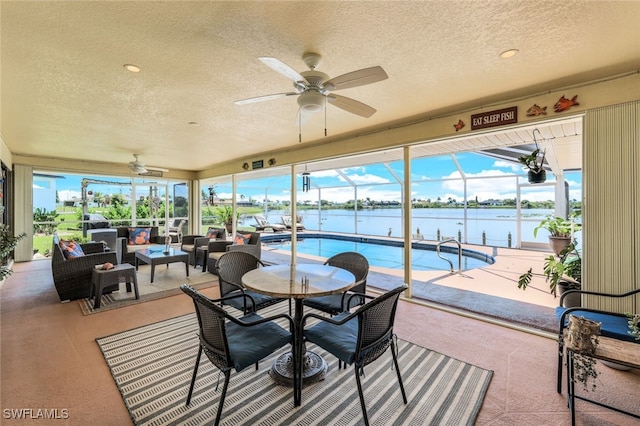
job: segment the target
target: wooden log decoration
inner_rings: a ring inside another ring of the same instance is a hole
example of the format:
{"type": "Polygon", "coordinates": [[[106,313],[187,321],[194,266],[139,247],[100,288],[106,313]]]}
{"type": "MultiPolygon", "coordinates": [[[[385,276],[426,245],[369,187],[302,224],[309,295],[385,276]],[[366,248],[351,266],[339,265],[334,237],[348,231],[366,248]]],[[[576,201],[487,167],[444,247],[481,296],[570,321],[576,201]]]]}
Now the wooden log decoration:
{"type": "Polygon", "coordinates": [[[583,317],[578,317],[570,314],[568,324],[564,331],[564,339],[568,349],[576,353],[589,355],[594,354],[598,343],[598,336],[600,335],[601,323],[590,320],[583,317]]]}

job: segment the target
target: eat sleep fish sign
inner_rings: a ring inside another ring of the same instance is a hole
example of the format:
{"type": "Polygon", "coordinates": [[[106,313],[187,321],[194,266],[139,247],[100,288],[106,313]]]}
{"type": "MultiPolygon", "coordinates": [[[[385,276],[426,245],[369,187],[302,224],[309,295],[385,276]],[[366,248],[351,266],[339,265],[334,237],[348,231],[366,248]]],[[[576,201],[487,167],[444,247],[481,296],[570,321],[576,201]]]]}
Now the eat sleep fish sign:
{"type": "Polygon", "coordinates": [[[517,106],[480,113],[471,115],[471,130],[475,130],[480,129],[505,125],[510,124],[517,123],[517,106]]]}

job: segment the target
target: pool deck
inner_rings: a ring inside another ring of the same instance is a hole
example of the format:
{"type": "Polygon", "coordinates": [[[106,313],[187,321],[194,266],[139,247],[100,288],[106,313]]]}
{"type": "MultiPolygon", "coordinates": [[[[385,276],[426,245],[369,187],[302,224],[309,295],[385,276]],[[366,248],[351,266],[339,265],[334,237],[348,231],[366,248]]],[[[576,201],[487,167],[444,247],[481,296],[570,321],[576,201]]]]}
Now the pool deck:
{"type": "MultiPolygon", "coordinates": [[[[541,274],[545,258],[550,252],[462,244],[463,248],[477,251],[493,256],[497,262],[486,266],[452,274],[448,270],[438,271],[412,271],[412,280],[411,295],[418,303],[435,304],[443,308],[468,314],[479,315],[487,319],[512,325],[550,333],[556,333],[557,323],[554,310],[559,300],[549,293],[548,285],[541,274]],[[531,284],[525,292],[517,287],[518,277],[532,267],[534,274],[531,284]]],[[[404,270],[383,268],[371,266],[367,282],[369,287],[383,290],[392,288],[403,283],[404,270]]],[[[271,263],[290,263],[290,252],[263,246],[262,260],[271,263]]],[[[298,253],[296,262],[324,262],[324,258],[298,253]]],[[[423,242],[437,244],[434,240],[423,242]]]]}

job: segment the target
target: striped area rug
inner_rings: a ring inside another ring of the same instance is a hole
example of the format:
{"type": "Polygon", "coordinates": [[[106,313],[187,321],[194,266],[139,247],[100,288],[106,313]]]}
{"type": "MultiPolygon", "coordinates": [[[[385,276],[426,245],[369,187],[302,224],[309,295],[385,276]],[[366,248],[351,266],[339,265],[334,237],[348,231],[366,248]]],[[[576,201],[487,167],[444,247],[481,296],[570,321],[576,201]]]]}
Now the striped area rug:
{"type": "MultiPolygon", "coordinates": [[[[105,337],[97,340],[135,425],[212,425],[214,421],[224,378],[206,357],[202,357],[193,397],[189,408],[185,404],[197,352],[197,320],[194,313],[105,337]],[[220,388],[215,390],[219,378],[220,388]]],[[[371,425],[473,425],[481,406],[493,373],[399,339],[399,362],[409,403],[404,406],[389,351],[378,360],[366,367],[363,385],[371,425]]],[[[303,387],[302,407],[294,407],[292,388],[275,384],[268,372],[277,354],[261,362],[258,372],[252,366],[238,373],[233,370],[220,424],[228,425],[362,425],[362,415],[353,368],[337,370],[337,359],[312,344],[307,348],[322,356],[330,364],[326,380],[303,387]]],[[[275,313],[264,310],[260,314],[265,316],[275,313]]]]}

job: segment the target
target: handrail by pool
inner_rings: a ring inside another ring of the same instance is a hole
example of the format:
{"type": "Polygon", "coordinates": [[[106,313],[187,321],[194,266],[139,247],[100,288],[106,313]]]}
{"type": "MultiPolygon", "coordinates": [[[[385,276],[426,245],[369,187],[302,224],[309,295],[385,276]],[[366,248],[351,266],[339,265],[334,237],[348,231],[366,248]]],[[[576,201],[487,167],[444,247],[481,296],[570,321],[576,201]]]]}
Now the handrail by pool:
{"type": "Polygon", "coordinates": [[[436,252],[439,257],[444,260],[448,262],[450,266],[450,272],[454,274],[453,262],[440,254],[441,245],[446,243],[453,242],[458,246],[458,274],[462,273],[461,267],[462,259],[462,248],[460,243],[456,239],[450,238],[452,239],[447,239],[438,243],[436,247],[436,252]]]}

